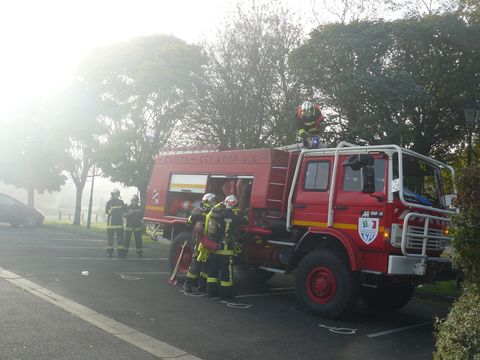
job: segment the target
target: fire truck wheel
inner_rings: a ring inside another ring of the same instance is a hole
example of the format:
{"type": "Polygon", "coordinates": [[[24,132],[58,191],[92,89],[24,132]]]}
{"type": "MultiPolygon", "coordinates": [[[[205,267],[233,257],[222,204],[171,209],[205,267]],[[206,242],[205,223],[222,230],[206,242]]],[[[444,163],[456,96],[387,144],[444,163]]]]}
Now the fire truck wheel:
{"type": "Polygon", "coordinates": [[[411,284],[389,284],[380,288],[361,287],[361,296],[362,300],[368,307],[376,310],[389,311],[397,310],[405,306],[411,299],[415,290],[415,285],[411,284]]]}
{"type": "Polygon", "coordinates": [[[308,312],[327,318],[336,318],[342,315],[346,311],[354,307],[358,299],[359,293],[359,280],[358,273],[352,272],[348,265],[339,252],[331,249],[321,249],[306,255],[301,261],[297,269],[296,280],[296,294],[299,301],[308,312]]]}
{"type": "Polygon", "coordinates": [[[191,232],[184,231],[176,235],[170,246],[169,258],[169,262],[170,272],[173,272],[174,269],[182,248],[182,247],[186,240],[187,242],[184,249],[183,254],[178,267],[176,277],[177,283],[183,283],[185,279],[193,254],[193,241],[191,232]]]}
{"type": "Polygon", "coordinates": [[[273,277],[275,273],[256,268],[250,268],[244,263],[241,262],[237,264],[237,269],[241,279],[249,284],[262,284],[268,281],[273,277]]]}

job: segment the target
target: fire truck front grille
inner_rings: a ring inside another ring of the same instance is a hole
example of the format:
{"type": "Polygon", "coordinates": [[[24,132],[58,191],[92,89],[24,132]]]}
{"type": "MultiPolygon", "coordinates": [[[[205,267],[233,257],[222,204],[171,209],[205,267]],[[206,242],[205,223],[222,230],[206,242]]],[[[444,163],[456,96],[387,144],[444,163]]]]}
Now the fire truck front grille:
{"type": "MultiPolygon", "coordinates": [[[[406,244],[406,248],[410,250],[422,250],[423,242],[424,226],[409,226],[408,231],[409,235],[407,235],[406,244]]],[[[441,229],[435,229],[429,228],[428,234],[427,247],[426,246],[427,251],[443,251],[446,246],[445,237],[441,229]]],[[[392,227],[392,237],[391,242],[392,246],[399,248],[401,247],[402,237],[402,229],[399,225],[392,227]]]]}
{"type": "MultiPolygon", "coordinates": [[[[409,226],[409,232],[411,235],[407,237],[407,249],[417,250],[415,249],[421,250],[423,245],[423,240],[424,228],[415,226],[409,226]]],[[[445,246],[445,241],[441,239],[431,238],[430,236],[438,237],[436,236],[443,236],[443,233],[441,229],[432,229],[430,228],[428,232],[429,236],[427,243],[427,250],[434,251],[440,251],[444,250],[445,246]]]]}

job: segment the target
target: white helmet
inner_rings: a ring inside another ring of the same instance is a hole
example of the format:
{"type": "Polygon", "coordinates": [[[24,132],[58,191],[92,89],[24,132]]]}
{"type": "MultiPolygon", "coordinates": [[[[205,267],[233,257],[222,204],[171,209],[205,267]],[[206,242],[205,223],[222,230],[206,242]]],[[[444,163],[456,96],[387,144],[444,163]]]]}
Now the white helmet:
{"type": "Polygon", "coordinates": [[[202,198],[202,202],[212,204],[210,205],[214,205],[213,201],[214,202],[216,198],[216,195],[212,193],[206,193],[202,198]]]}
{"type": "Polygon", "coordinates": [[[111,195],[111,196],[115,198],[119,198],[120,196],[120,191],[116,188],[112,190],[111,195]]]}
{"type": "Polygon", "coordinates": [[[236,206],[238,202],[237,197],[234,195],[230,195],[226,197],[224,201],[224,204],[227,209],[230,209],[236,206]]]}
{"type": "Polygon", "coordinates": [[[305,120],[309,120],[314,118],[315,114],[315,107],[313,103],[309,101],[305,101],[301,106],[302,119],[305,120]]]}

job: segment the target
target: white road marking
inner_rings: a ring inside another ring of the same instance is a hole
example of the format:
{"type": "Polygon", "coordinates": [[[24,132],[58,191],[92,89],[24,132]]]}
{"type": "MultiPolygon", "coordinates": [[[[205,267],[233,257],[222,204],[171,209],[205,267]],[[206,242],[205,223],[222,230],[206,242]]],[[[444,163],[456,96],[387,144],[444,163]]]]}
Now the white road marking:
{"type": "Polygon", "coordinates": [[[14,247],[27,248],[43,248],[62,249],[103,249],[103,247],[99,246],[62,246],[42,245],[17,245],[14,247]]]}
{"type": "Polygon", "coordinates": [[[234,303],[232,302],[224,301],[220,301],[223,303],[228,307],[239,309],[248,309],[254,306],[253,305],[253,304],[234,303]]]}
{"type": "MultiPolygon", "coordinates": [[[[106,242],[106,240],[99,239],[95,239],[75,238],[43,238],[35,239],[31,237],[19,237],[15,236],[15,240],[24,240],[45,241],[56,241],[75,242],[79,241],[84,242],[106,242]]],[[[2,239],[1,236],[0,239],[2,239]]]]}
{"type": "Polygon", "coordinates": [[[344,335],[351,335],[356,333],[357,331],[357,329],[346,328],[342,328],[332,327],[322,324],[320,324],[317,326],[328,329],[331,332],[344,335]]]}
{"type": "Polygon", "coordinates": [[[145,278],[141,277],[134,276],[128,275],[119,275],[120,277],[121,278],[125,280],[142,280],[145,278]]]}
{"type": "Polygon", "coordinates": [[[207,295],[203,293],[201,293],[185,292],[184,290],[179,291],[182,293],[186,296],[197,297],[202,297],[207,295]]]}
{"type": "Polygon", "coordinates": [[[276,293],[271,293],[257,294],[253,294],[237,295],[236,298],[240,298],[255,297],[269,296],[282,295],[289,294],[293,294],[296,292],[278,292],[276,293]]]}
{"type": "Polygon", "coordinates": [[[433,324],[435,322],[433,321],[428,321],[426,322],[425,322],[413,325],[390,330],[366,335],[367,337],[372,338],[380,336],[387,335],[398,332],[406,330],[424,326],[433,324]]]}
{"type": "Polygon", "coordinates": [[[115,272],[116,275],[170,275],[170,273],[168,272],[115,272]]]}
{"type": "Polygon", "coordinates": [[[160,358],[172,358],[184,360],[201,360],[201,359],[187,352],[172,346],[168,344],[105,316],[93,310],[66,298],[36,284],[16,274],[6,270],[0,267],[0,277],[16,286],[82,319],[114,336],[119,338],[147,352],[160,358]]]}
{"type": "Polygon", "coordinates": [[[269,288],[266,290],[292,290],[295,288],[293,287],[281,287],[277,288],[269,288]]]}
{"type": "Polygon", "coordinates": [[[59,257],[59,259],[68,260],[101,260],[106,261],[104,260],[111,261],[164,261],[169,259],[167,258],[145,258],[131,257],[121,258],[115,257],[109,258],[105,256],[106,257],[59,257]]]}

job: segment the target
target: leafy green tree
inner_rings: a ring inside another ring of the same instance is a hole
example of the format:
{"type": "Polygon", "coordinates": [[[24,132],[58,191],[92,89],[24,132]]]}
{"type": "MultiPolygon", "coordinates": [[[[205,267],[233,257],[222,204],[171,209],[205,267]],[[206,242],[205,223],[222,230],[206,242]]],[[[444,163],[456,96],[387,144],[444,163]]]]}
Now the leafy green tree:
{"type": "Polygon", "coordinates": [[[44,104],[39,101],[34,101],[18,110],[11,118],[5,119],[0,138],[0,179],[5,182],[27,190],[28,194],[28,206],[34,207],[34,198],[35,190],[40,193],[47,191],[57,191],[65,182],[66,177],[62,174],[63,150],[63,142],[50,127],[44,116],[44,104]]]}
{"type": "Polygon", "coordinates": [[[79,225],[81,220],[82,202],[82,194],[90,171],[95,163],[95,155],[99,145],[99,139],[105,132],[105,127],[98,121],[104,111],[103,104],[99,96],[83,82],[77,79],[75,83],[52,98],[48,107],[48,111],[53,125],[58,133],[64,138],[65,148],[65,158],[63,162],[63,167],[75,185],[76,191],[76,198],[73,225],[79,225]]]}
{"type": "Polygon", "coordinates": [[[136,186],[140,193],[142,204],[145,204],[145,195],[155,156],[161,147],[178,141],[175,129],[187,118],[195,80],[202,67],[204,60],[199,47],[188,44],[172,36],[158,35],[133,39],[128,42],[98,49],[85,59],[79,68],[78,74],[97,94],[102,100],[106,110],[101,119],[107,130],[107,134],[101,139],[101,145],[97,154],[98,164],[106,177],[129,186],[136,186]]]}
{"type": "Polygon", "coordinates": [[[462,109],[466,99],[472,95],[476,85],[475,74],[480,71],[479,43],[474,40],[480,36],[480,27],[468,24],[452,15],[404,19],[392,22],[354,22],[347,25],[341,24],[324,25],[312,32],[307,42],[294,53],[291,60],[306,86],[318,95],[321,104],[333,112],[327,121],[326,142],[332,142],[340,139],[361,143],[396,143],[424,154],[447,152],[450,145],[459,143],[464,135],[464,119],[462,109]]]}
{"type": "Polygon", "coordinates": [[[197,90],[196,102],[192,112],[192,131],[194,141],[203,144],[218,144],[233,148],[255,148],[292,143],[295,139],[294,123],[296,107],[300,100],[302,89],[298,80],[288,62],[288,57],[292,50],[298,46],[302,38],[302,31],[293,14],[276,3],[268,5],[237,7],[236,12],[232,13],[229,21],[218,33],[213,43],[206,45],[208,64],[201,86],[197,90]]]}

